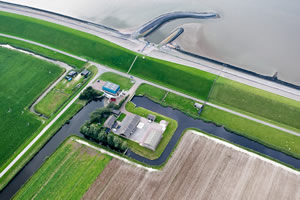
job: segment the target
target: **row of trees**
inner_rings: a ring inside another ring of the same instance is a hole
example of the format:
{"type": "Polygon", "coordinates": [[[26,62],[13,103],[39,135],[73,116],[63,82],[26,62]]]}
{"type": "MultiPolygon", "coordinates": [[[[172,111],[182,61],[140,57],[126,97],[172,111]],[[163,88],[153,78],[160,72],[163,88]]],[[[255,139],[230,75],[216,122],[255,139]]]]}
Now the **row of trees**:
{"type": "Polygon", "coordinates": [[[111,133],[106,133],[104,128],[96,124],[91,124],[88,120],[86,123],[81,126],[80,131],[81,133],[97,142],[101,142],[104,145],[108,146],[112,149],[116,150],[120,152],[124,152],[128,147],[127,142],[122,140],[121,138],[111,133]]]}

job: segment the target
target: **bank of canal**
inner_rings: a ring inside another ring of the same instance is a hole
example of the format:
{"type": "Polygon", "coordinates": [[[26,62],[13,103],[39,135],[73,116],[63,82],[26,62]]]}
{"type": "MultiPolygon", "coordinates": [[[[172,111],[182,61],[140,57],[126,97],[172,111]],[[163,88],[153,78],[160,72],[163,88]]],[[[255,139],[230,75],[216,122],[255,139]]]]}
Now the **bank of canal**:
{"type": "MultiPolygon", "coordinates": [[[[166,148],[160,157],[155,160],[150,160],[134,153],[129,150],[126,155],[132,158],[149,165],[157,166],[163,164],[167,159],[183,132],[187,128],[196,128],[208,133],[212,134],[218,137],[223,138],[231,142],[245,147],[266,155],[299,169],[300,167],[300,160],[287,155],[264,146],[258,143],[241,136],[235,134],[227,131],[222,127],[219,127],[212,123],[207,123],[200,120],[196,120],[177,110],[175,110],[169,107],[164,107],[156,103],[145,97],[133,97],[132,102],[139,106],[172,118],[178,121],[178,127],[166,148]]],[[[71,119],[69,124],[65,124],[44,146],[33,158],[10,182],[0,193],[0,199],[3,200],[10,199],[20,188],[40,167],[44,162],[57,148],[65,139],[71,135],[76,135],[80,137],[84,137],[80,132],[80,127],[84,122],[90,118],[89,116],[91,112],[100,107],[103,107],[103,101],[94,101],[88,104],[71,119]]]]}

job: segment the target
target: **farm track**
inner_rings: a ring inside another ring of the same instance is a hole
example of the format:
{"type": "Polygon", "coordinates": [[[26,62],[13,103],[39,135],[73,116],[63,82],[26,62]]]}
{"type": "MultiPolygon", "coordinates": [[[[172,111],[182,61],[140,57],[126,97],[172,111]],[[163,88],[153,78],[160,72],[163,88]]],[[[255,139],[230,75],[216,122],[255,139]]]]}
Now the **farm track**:
{"type": "Polygon", "coordinates": [[[274,199],[298,199],[300,195],[300,176],[298,172],[293,172],[256,156],[252,156],[247,153],[235,149],[202,136],[197,135],[187,132],[183,137],[172,157],[161,172],[150,172],[145,170],[123,162],[114,158],[82,198],[85,199],[188,199],[274,199]]]}

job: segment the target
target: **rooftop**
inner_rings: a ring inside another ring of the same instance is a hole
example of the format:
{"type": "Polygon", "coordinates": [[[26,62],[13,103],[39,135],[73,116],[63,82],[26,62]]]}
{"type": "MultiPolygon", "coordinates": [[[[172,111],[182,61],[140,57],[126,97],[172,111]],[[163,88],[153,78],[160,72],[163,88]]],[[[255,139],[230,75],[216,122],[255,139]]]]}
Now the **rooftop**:
{"type": "Polygon", "coordinates": [[[114,124],[116,120],[116,117],[113,115],[112,115],[105,121],[104,126],[105,127],[111,129],[114,124]]]}
{"type": "Polygon", "coordinates": [[[121,135],[125,135],[123,136],[129,137],[135,130],[137,126],[140,121],[141,117],[137,115],[133,116],[126,116],[122,123],[121,122],[121,127],[119,133],[121,135]]]}

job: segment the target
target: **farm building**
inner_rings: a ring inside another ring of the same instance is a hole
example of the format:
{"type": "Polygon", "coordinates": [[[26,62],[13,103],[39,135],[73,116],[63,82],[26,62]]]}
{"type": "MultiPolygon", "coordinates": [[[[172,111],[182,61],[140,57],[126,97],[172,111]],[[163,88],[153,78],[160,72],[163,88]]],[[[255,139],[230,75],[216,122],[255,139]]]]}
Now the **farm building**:
{"type": "Polygon", "coordinates": [[[86,77],[91,73],[86,69],[84,69],[81,73],[81,75],[86,77]]]}
{"type": "Polygon", "coordinates": [[[133,116],[126,116],[122,123],[121,122],[121,127],[119,131],[119,135],[121,135],[128,138],[136,129],[141,119],[141,117],[137,115],[133,116]]]}
{"type": "Polygon", "coordinates": [[[116,95],[117,95],[118,91],[120,90],[120,86],[116,84],[112,83],[108,81],[108,82],[105,83],[102,88],[103,91],[109,94],[116,95]]]}
{"type": "Polygon", "coordinates": [[[72,71],[68,72],[67,76],[72,77],[76,76],[78,73],[76,71],[70,70],[72,71]]]}
{"type": "Polygon", "coordinates": [[[150,113],[147,117],[147,118],[150,122],[154,122],[156,118],[157,117],[151,114],[150,113]]]}
{"type": "Polygon", "coordinates": [[[145,140],[143,144],[142,145],[154,151],[155,151],[156,148],[160,142],[161,138],[162,138],[163,132],[162,130],[157,130],[153,129],[145,140]]]}
{"type": "Polygon", "coordinates": [[[104,126],[105,127],[111,129],[113,126],[116,120],[116,117],[113,115],[112,115],[105,121],[104,126]]]}

